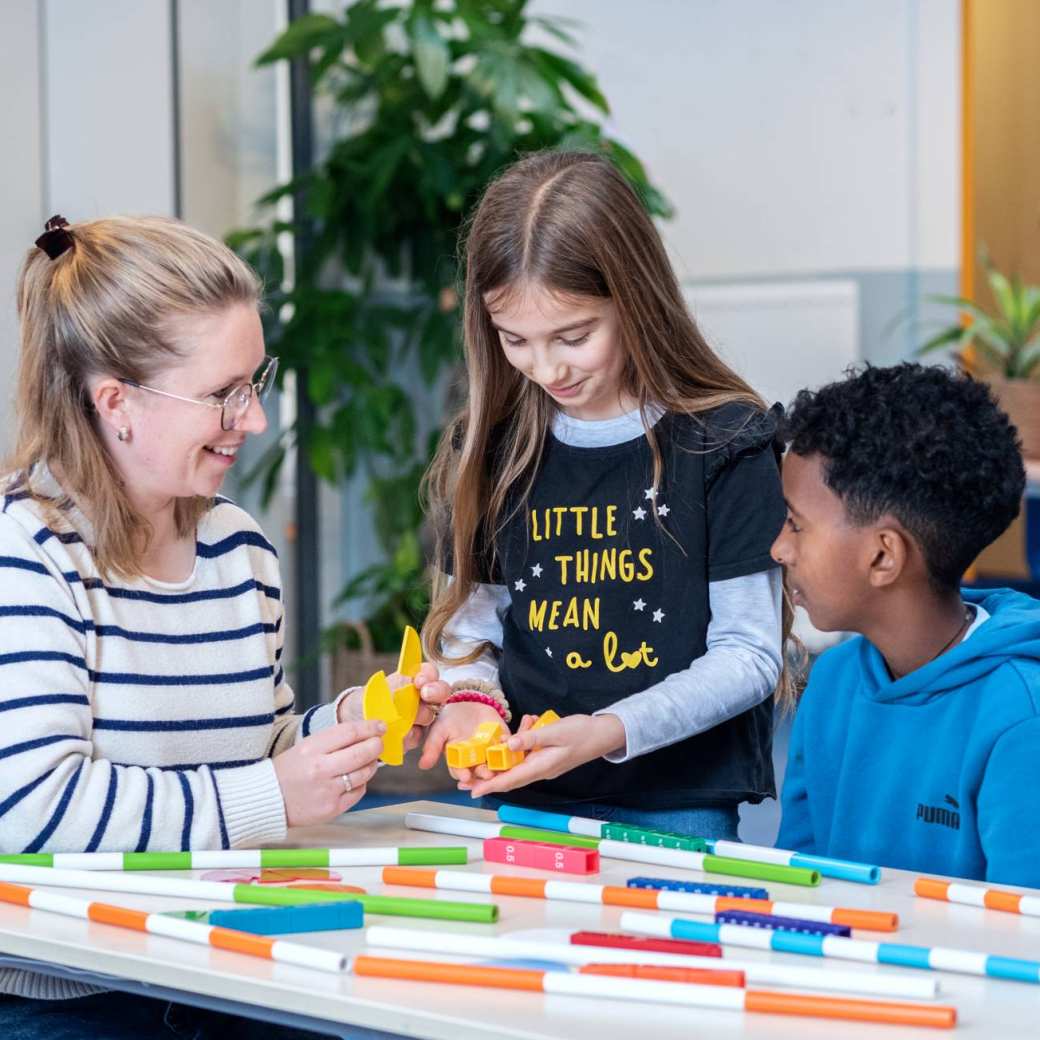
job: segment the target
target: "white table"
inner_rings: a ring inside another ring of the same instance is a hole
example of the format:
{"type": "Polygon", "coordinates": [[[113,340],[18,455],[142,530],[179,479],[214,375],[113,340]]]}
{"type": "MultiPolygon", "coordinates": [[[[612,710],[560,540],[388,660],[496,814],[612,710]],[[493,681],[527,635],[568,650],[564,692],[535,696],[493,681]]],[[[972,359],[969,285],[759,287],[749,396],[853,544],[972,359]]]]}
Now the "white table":
{"type": "MultiPolygon", "coordinates": [[[[0,903],[0,953],[92,973],[128,981],[126,989],[140,983],[162,987],[171,999],[255,1011],[258,1018],[279,1014],[343,1025],[339,1035],[354,1036],[353,1026],[404,1036],[457,1040],[514,1038],[570,1040],[595,1034],[596,1040],[632,1040],[652,1030],[654,1040],[687,1040],[691,1037],[797,1037],[803,1040],[923,1037],[937,1032],[913,1028],[671,1008],[528,993],[331,975],[0,903]]],[[[767,883],[772,898],[899,911],[902,926],[896,934],[860,933],[865,937],[929,946],[943,945],[1040,960],[1040,919],[920,899],[912,895],[913,874],[887,869],[878,887],[826,880],[817,890],[767,883]]],[[[941,1002],[956,1005],[961,1016],[955,1035],[962,1040],[1003,1039],[1040,1036],[1040,986],[940,972],[941,1002]]],[[[406,810],[493,820],[491,813],[426,802],[417,802],[351,814],[334,824],[292,832],[292,845],[329,847],[351,845],[466,844],[472,852],[470,866],[450,869],[546,877],[544,872],[482,863],[478,841],[407,830],[402,821],[406,810]]],[[[621,911],[616,908],[495,896],[502,912],[495,926],[371,916],[368,923],[491,934],[542,928],[615,930],[621,911]]],[[[478,901],[492,898],[473,894],[394,888],[386,889],[378,882],[379,868],[340,869],[345,878],[375,892],[478,901]]],[[[913,971],[741,949],[729,951],[741,959],[769,959],[827,970],[913,971]]],[[[602,872],[589,879],[618,885],[636,874],[691,878],[688,872],[606,860],[602,872]]],[[[188,900],[88,892],[94,898],[147,910],[195,909],[207,905],[188,900]]],[[[297,940],[355,953],[363,949],[363,931],[304,934],[297,940]]],[[[373,950],[378,955],[405,957],[425,955],[373,950]]]]}

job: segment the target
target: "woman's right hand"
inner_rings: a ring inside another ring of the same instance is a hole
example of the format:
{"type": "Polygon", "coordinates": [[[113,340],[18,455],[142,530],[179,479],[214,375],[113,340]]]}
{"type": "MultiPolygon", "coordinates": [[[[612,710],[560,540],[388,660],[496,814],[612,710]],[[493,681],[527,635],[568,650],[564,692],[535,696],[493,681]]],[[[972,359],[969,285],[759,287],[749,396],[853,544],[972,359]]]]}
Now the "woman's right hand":
{"type": "MultiPolygon", "coordinates": [[[[430,769],[436,764],[448,742],[470,738],[481,724],[491,721],[500,722],[508,739],[509,729],[495,709],[484,703],[461,701],[445,705],[429,730],[419,762],[420,769],[430,769]]],[[[495,775],[484,766],[478,766],[473,769],[449,769],[450,774],[464,791],[477,779],[489,779],[495,775]]]]}
{"type": "Polygon", "coordinates": [[[288,826],[304,826],[323,823],[340,815],[357,803],[365,793],[366,785],[378,768],[378,758],[383,750],[382,734],[387,730],[384,722],[372,720],[336,724],[305,738],[271,760],[283,795],[288,826]]]}

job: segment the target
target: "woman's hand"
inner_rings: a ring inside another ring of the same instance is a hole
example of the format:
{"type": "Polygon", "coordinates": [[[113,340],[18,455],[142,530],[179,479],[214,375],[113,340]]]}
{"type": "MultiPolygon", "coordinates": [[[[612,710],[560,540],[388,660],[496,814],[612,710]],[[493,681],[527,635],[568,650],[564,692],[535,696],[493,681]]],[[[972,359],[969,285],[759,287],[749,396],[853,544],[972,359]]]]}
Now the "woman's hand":
{"type": "MultiPolygon", "coordinates": [[[[435,665],[429,662],[422,664],[414,679],[409,679],[396,672],[387,677],[392,690],[412,682],[420,696],[421,703],[413,726],[405,738],[404,749],[408,751],[416,747],[422,740],[423,732],[436,718],[435,708],[442,704],[451,694],[450,686],[438,677],[439,673],[435,665]]],[[[363,720],[363,688],[357,687],[339,702],[337,717],[340,722],[359,721],[363,720]]]]}
{"type": "Polygon", "coordinates": [[[378,758],[383,749],[382,735],[387,728],[382,721],[362,721],[336,724],[305,738],[271,760],[283,795],[288,826],[303,826],[325,822],[342,814],[356,804],[365,793],[366,785],[378,768],[378,758]]]}
{"type": "Polygon", "coordinates": [[[552,779],[592,760],[624,747],[626,742],[624,726],[615,714],[597,715],[569,715],[558,722],[532,730],[533,717],[525,717],[520,729],[508,742],[509,749],[526,751],[527,755],[523,762],[506,771],[479,776],[470,789],[473,799],[506,792],[539,780],[552,779]]]}
{"type": "MultiPolygon", "coordinates": [[[[476,702],[457,702],[444,706],[435,724],[430,728],[419,763],[420,769],[429,769],[436,765],[448,741],[469,739],[481,724],[491,721],[498,721],[508,734],[508,729],[498,712],[487,704],[476,702]]],[[[466,789],[476,775],[489,777],[494,775],[483,766],[476,769],[449,770],[453,778],[458,781],[461,788],[466,789]]]]}

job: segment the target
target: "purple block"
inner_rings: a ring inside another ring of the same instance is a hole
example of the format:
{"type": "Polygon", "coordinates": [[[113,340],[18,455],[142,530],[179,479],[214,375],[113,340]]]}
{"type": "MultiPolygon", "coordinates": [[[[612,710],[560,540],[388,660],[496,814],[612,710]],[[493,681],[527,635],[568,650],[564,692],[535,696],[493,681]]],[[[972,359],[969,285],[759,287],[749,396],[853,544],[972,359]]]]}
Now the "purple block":
{"type": "Polygon", "coordinates": [[[763,914],[748,911],[728,910],[716,912],[715,917],[716,924],[733,924],[749,927],[808,934],[851,937],[851,927],[844,925],[763,914]]]}

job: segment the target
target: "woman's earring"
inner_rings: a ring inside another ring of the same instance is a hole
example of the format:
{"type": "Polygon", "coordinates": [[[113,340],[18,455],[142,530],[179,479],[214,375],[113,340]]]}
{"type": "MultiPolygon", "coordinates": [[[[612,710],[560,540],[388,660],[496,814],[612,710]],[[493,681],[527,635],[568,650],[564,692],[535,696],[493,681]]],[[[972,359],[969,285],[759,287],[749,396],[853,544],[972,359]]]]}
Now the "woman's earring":
{"type": "Polygon", "coordinates": [[[130,437],[130,429],[126,426],[121,426],[117,432],[117,437],[119,441],[124,442],[128,441],[130,437]]]}

